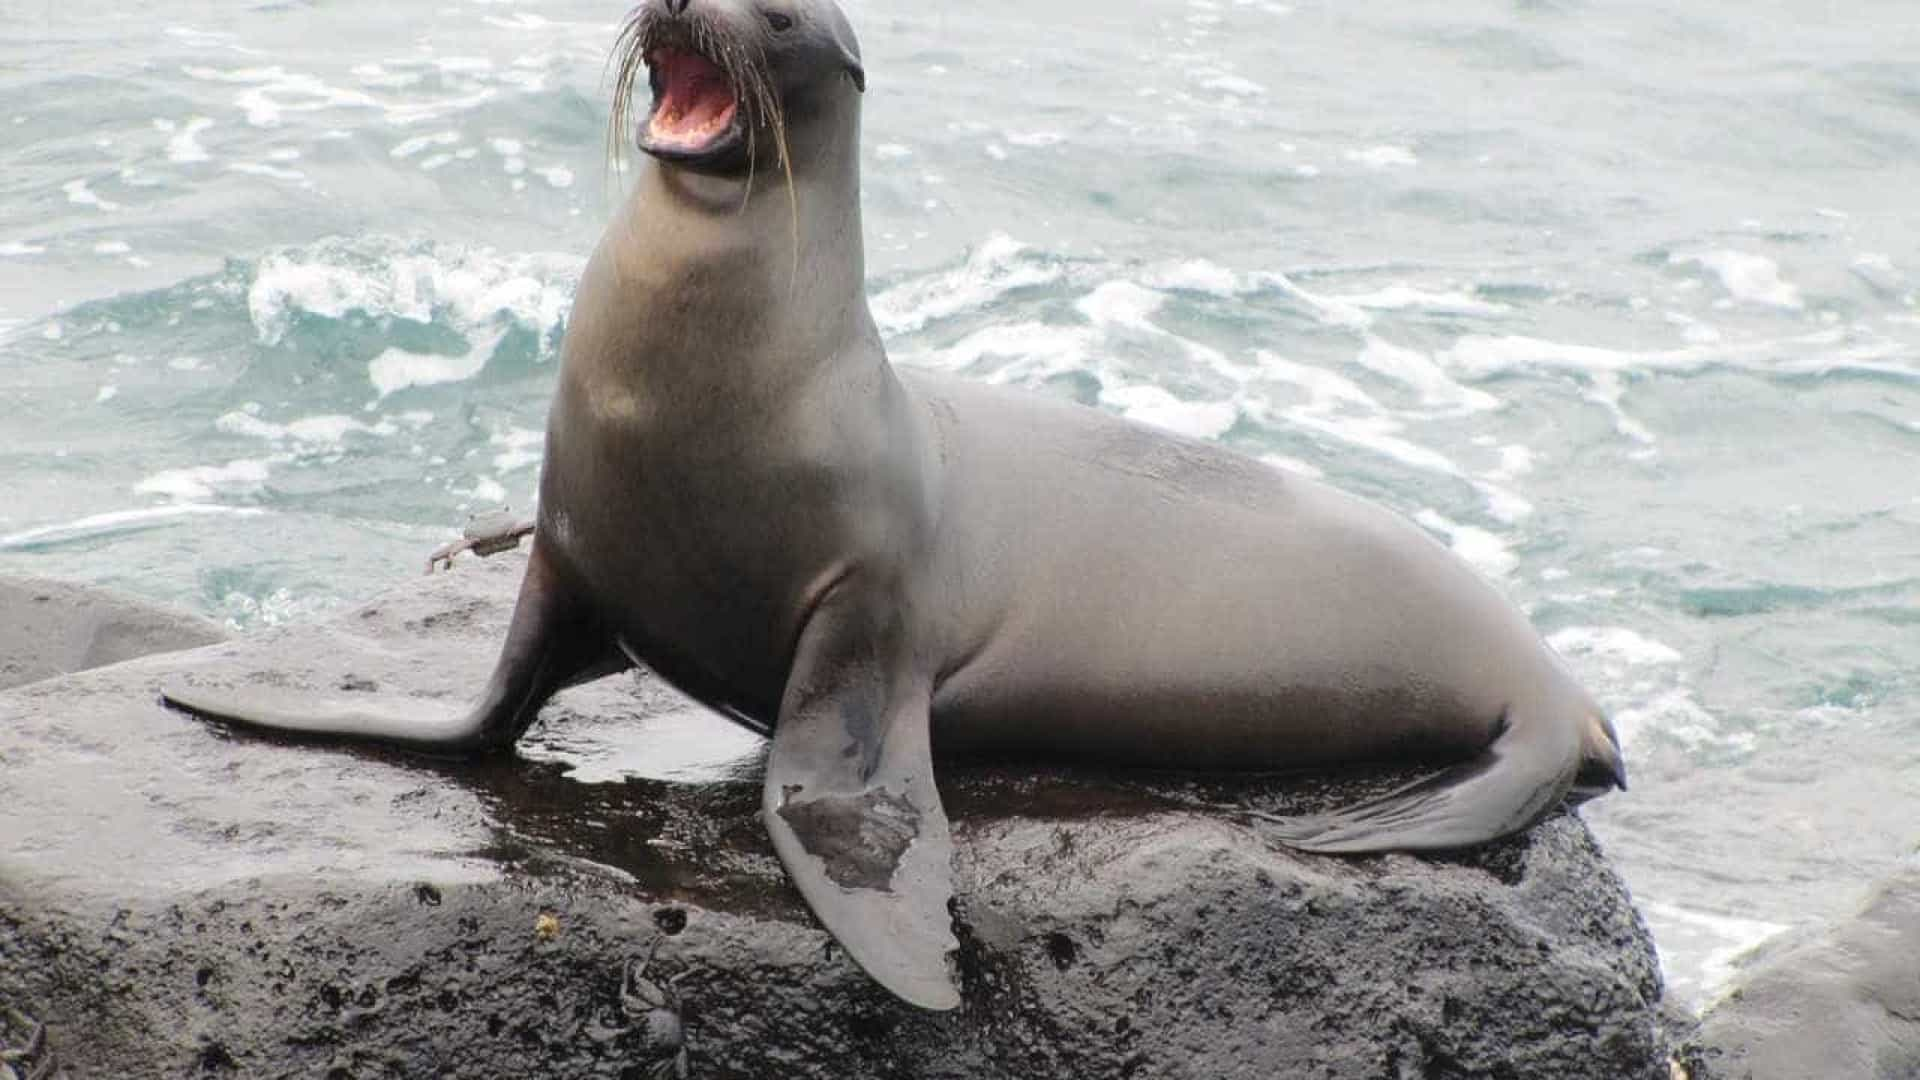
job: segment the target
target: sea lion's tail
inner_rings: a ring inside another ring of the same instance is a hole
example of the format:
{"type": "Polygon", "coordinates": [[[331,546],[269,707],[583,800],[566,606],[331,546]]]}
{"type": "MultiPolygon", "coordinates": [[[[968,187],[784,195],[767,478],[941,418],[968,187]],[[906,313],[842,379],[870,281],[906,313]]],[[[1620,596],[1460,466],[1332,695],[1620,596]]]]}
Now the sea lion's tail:
{"type": "Polygon", "coordinates": [[[1595,708],[1589,715],[1582,733],[1582,753],[1580,770],[1576,777],[1573,794],[1582,799],[1601,795],[1615,788],[1626,790],[1628,786],[1625,764],[1615,729],[1605,715],[1595,708]]]}
{"type": "Polygon", "coordinates": [[[1510,706],[1492,743],[1477,757],[1378,797],[1327,813],[1270,819],[1269,834],[1291,847],[1314,852],[1350,854],[1396,850],[1448,850],[1472,846],[1523,830],[1573,792],[1586,797],[1626,784],[1624,768],[1613,727],[1582,693],[1583,709],[1571,715],[1510,706]]]}

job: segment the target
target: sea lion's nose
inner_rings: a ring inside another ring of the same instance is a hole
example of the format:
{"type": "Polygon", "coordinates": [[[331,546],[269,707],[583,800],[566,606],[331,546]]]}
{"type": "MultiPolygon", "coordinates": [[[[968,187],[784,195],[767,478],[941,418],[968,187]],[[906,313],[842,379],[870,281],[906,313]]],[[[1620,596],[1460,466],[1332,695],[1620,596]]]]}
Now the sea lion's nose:
{"type": "Polygon", "coordinates": [[[666,0],[666,7],[671,14],[678,15],[684,13],[691,0],[666,0]]]}

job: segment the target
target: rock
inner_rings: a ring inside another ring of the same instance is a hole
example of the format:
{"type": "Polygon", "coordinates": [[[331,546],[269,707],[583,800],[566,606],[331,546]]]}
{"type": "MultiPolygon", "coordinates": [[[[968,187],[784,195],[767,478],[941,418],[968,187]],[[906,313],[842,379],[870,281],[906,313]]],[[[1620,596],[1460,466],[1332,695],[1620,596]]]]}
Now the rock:
{"type": "Polygon", "coordinates": [[[152,654],[194,648],[223,640],[227,635],[218,625],[194,615],[173,611],[95,588],[32,578],[0,578],[0,690],[152,654]]]}
{"type": "Polygon", "coordinates": [[[1819,932],[1790,934],[1762,946],[1746,958],[1737,988],[1707,1013],[1686,1055],[1693,1080],[1800,1080],[1811,1077],[1845,1077],[1863,1080],[1909,1080],[1920,1075],[1920,866],[1880,886],[1855,918],[1819,932]]]}
{"type": "Polygon", "coordinates": [[[376,750],[301,746],[230,736],[153,703],[161,678],[182,673],[202,683],[272,682],[324,692],[466,697],[489,668],[524,560],[505,556],[409,585],[332,621],[48,681],[1,694],[0,1000],[48,1022],[48,1045],[78,1077],[672,1076],[682,1050],[693,1077],[944,1078],[1667,1078],[1654,950],[1623,888],[1577,817],[1561,814],[1522,836],[1453,859],[1301,857],[1266,841],[1244,807],[1279,813],[1348,799],[1398,778],[1371,774],[1318,782],[948,767],[940,780],[954,824],[963,1009],[935,1016],[901,1005],[867,980],[815,925],[782,873],[758,820],[757,741],[694,709],[652,678],[616,677],[563,694],[524,741],[520,758],[440,764],[376,750]]]}

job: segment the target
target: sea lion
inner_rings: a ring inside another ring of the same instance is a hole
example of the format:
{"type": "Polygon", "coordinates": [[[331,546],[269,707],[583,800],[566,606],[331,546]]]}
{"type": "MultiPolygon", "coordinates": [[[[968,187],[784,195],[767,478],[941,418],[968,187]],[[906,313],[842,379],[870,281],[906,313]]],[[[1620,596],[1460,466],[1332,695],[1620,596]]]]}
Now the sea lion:
{"type": "Polygon", "coordinates": [[[822,923],[872,977],[909,1003],[952,1008],[949,827],[934,780],[931,751],[1251,771],[1400,758],[1447,766],[1428,779],[1338,812],[1276,823],[1276,836],[1305,851],[1346,852],[1464,847],[1523,829],[1572,790],[1623,783],[1613,730],[1520,614],[1463,562],[1405,519],[1308,479],[1075,404],[891,367],[866,301],[859,189],[859,118],[866,77],[852,27],[831,0],[645,0],[622,31],[616,125],[644,66],[654,100],[636,135],[647,159],[584,272],[566,332],[530,561],[502,654],[478,704],[462,714],[424,715],[415,703],[216,695],[172,686],[165,699],[197,714],[309,737],[371,739],[438,754],[505,750],[557,689],[637,662],[772,741],[764,785],[765,820],[782,862],[822,923]]]}

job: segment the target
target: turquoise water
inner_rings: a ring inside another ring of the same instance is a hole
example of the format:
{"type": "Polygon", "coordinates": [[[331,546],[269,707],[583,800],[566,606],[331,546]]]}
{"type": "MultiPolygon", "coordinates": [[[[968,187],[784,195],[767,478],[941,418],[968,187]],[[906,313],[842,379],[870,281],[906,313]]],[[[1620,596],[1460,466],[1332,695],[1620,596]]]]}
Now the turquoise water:
{"type": "MultiPolygon", "coordinates": [[[[1920,840],[1920,214],[1920,21],[1907,2],[1694,4],[1190,2],[926,5],[868,0],[849,6],[868,53],[865,203],[874,306],[895,359],[1066,394],[1320,475],[1413,515],[1503,585],[1608,704],[1627,740],[1635,788],[1588,811],[1648,912],[1678,994],[1700,1002],[1723,985],[1733,953],[1779,929],[1844,913],[1920,840]]],[[[574,0],[97,5],[15,0],[0,41],[0,570],[103,583],[256,627],[334,609],[405,577],[474,510],[532,502],[544,412],[573,285],[623,179],[606,155],[604,63],[622,7],[574,0]]]]}

